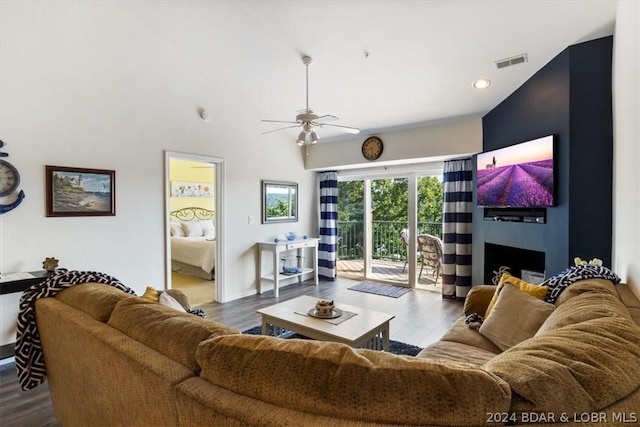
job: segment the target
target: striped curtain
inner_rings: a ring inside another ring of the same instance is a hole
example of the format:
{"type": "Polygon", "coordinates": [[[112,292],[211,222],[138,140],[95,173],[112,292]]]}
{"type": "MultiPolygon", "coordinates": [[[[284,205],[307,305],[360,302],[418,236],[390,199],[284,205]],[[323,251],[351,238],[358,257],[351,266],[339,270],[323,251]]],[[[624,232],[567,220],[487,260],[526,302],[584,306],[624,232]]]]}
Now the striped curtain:
{"type": "Polygon", "coordinates": [[[337,242],[338,190],[338,173],[334,171],[319,173],[319,230],[318,263],[318,275],[324,279],[334,281],[337,275],[336,264],[337,242]]]}
{"type": "Polygon", "coordinates": [[[472,173],[472,159],[464,159],[445,162],[444,167],[443,244],[442,295],[444,299],[464,299],[471,288],[472,222],[473,196],[472,173]]]}

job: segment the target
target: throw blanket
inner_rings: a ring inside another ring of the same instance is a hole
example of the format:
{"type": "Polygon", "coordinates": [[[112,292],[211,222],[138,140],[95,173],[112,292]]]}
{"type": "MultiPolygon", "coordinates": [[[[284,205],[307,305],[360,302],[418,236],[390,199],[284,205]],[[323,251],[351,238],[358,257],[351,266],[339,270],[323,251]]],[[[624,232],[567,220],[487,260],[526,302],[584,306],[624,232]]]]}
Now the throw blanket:
{"type": "Polygon", "coordinates": [[[581,265],[573,266],[548,279],[541,284],[549,287],[546,295],[543,301],[554,304],[561,293],[570,285],[580,280],[597,278],[609,280],[615,284],[619,283],[621,280],[617,275],[607,268],[603,266],[587,264],[589,265],[581,265]]]}
{"type": "Polygon", "coordinates": [[[43,383],[46,378],[45,366],[40,337],[38,331],[35,316],[35,303],[38,298],[53,297],[60,291],[74,285],[93,282],[113,286],[127,293],[135,295],[134,291],[113,277],[96,272],[70,271],[55,275],[38,284],[32,286],[24,292],[20,299],[19,312],[17,323],[17,338],[15,350],[15,359],[19,382],[22,390],[31,389],[43,383]]]}

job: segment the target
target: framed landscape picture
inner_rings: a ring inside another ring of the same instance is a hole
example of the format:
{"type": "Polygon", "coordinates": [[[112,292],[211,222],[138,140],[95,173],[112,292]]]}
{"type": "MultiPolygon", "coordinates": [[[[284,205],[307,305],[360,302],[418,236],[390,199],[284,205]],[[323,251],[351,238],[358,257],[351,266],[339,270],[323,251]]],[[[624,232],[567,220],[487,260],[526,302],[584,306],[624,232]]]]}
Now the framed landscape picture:
{"type": "Polygon", "coordinates": [[[89,169],[46,165],[46,217],[94,216],[115,216],[115,171],[109,170],[89,169]]]}

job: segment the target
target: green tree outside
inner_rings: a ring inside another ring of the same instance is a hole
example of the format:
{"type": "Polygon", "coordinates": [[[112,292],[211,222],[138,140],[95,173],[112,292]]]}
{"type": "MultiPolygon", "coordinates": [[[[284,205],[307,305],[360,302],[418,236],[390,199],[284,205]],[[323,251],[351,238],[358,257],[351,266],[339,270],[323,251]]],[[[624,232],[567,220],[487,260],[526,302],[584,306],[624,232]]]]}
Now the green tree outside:
{"type": "MultiPolygon", "coordinates": [[[[400,231],[408,226],[408,178],[385,178],[371,181],[371,205],[373,220],[374,248],[374,257],[405,257],[404,248],[400,236],[400,231]]],[[[341,257],[346,258],[362,258],[364,206],[363,198],[364,190],[364,181],[339,181],[338,212],[338,219],[343,226],[339,228],[341,257]]],[[[420,231],[432,234],[438,234],[441,227],[429,227],[429,223],[442,223],[443,185],[436,176],[417,177],[418,193],[418,220],[420,231]]]]}

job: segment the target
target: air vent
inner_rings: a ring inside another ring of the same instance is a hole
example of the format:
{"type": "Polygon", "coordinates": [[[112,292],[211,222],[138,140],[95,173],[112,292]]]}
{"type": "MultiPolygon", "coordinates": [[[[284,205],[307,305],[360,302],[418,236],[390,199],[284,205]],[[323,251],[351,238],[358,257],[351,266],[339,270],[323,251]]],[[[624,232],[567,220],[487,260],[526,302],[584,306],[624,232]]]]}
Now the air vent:
{"type": "Polygon", "coordinates": [[[496,67],[498,69],[500,69],[519,64],[527,62],[527,56],[526,54],[522,54],[513,57],[495,61],[496,67]]]}

